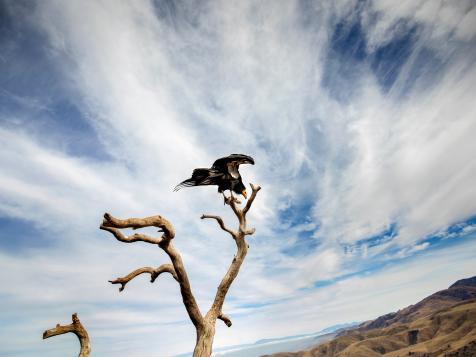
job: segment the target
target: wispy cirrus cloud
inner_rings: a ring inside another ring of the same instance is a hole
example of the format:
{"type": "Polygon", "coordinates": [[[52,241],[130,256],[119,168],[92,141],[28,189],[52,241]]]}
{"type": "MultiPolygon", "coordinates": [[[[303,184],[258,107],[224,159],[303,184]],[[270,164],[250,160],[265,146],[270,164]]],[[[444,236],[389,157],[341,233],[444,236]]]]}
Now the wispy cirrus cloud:
{"type": "MultiPolygon", "coordinates": [[[[469,247],[470,228],[453,241],[435,237],[458,224],[469,227],[476,211],[474,185],[475,84],[474,7],[471,2],[450,3],[433,1],[403,2],[222,2],[39,2],[33,5],[6,1],[2,6],[5,26],[0,38],[7,70],[0,73],[0,137],[3,145],[0,154],[0,214],[9,227],[1,266],[10,272],[0,291],[11,311],[19,311],[30,303],[35,291],[45,291],[33,315],[9,313],[8,324],[29,325],[29,354],[50,355],[74,348],[66,344],[55,352],[52,342],[38,351],[37,331],[68,317],[71,310],[83,310],[93,329],[101,355],[153,355],[158,349],[168,356],[191,349],[194,337],[172,281],[164,280],[151,286],[141,279],[119,296],[105,281],[140,266],[161,263],[165,258],[146,245],[121,247],[96,229],[105,209],[119,216],[136,216],[160,213],[173,221],[179,233],[175,242],[182,251],[199,301],[205,310],[232,255],[234,246],[212,224],[198,221],[201,212],[222,212],[222,202],[208,188],[172,193],[170,189],[195,167],[209,165],[216,157],[234,152],[250,153],[258,164],[240,169],[247,180],[264,186],[250,216],[259,231],[250,241],[249,257],[231,291],[227,308],[238,317],[231,333],[223,327],[218,328],[217,345],[230,344],[276,335],[310,332],[326,326],[315,324],[316,305],[326,306],[321,294],[332,296],[339,319],[329,315],[320,323],[335,323],[368,318],[385,311],[377,309],[356,315],[348,299],[363,280],[369,282],[376,302],[382,290],[378,284],[392,275],[392,264],[401,264],[400,280],[411,269],[426,269],[440,259],[439,247],[452,247],[456,273],[445,275],[444,283],[470,271],[470,254],[458,245],[469,247]],[[274,320],[272,335],[262,336],[264,326],[269,326],[270,313],[281,321],[274,320]],[[14,227],[29,237],[12,243],[14,227]],[[295,304],[301,309],[289,309],[289,316],[278,315],[281,308],[295,304]],[[114,335],[127,340],[110,350],[114,335]],[[29,273],[33,265],[42,274],[42,280],[29,273]],[[164,337],[156,345],[149,342],[157,333],[164,337]],[[134,340],[127,338],[125,331],[135,331],[134,340]],[[429,256],[416,263],[411,256],[429,256]]],[[[422,295],[411,289],[422,276],[412,276],[406,302],[422,295]]],[[[19,343],[7,353],[26,354],[19,343]]],[[[387,295],[396,308],[402,295],[387,295]]],[[[435,276],[425,293],[441,285],[435,276]]]]}

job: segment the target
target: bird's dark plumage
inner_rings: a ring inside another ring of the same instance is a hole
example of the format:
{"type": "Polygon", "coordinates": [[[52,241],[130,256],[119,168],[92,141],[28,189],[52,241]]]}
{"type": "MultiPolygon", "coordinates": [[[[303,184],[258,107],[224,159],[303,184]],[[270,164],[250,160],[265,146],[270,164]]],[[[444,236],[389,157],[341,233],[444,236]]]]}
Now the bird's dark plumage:
{"type": "Polygon", "coordinates": [[[239,154],[233,154],[216,160],[213,164],[211,168],[198,168],[193,170],[192,177],[182,182],[174,188],[175,192],[183,187],[187,187],[209,185],[218,185],[218,192],[222,193],[226,190],[232,191],[238,194],[242,194],[246,199],[246,190],[238,170],[240,164],[254,164],[254,160],[250,156],[239,154]]]}

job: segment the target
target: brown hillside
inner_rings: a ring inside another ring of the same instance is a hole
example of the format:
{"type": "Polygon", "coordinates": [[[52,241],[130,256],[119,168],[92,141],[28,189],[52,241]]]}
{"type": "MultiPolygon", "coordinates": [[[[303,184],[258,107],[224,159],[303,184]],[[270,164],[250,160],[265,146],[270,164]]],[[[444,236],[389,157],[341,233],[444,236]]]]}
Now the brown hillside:
{"type": "Polygon", "coordinates": [[[376,356],[397,357],[407,356],[426,357],[446,356],[450,357],[476,356],[476,277],[458,281],[449,288],[435,293],[419,302],[395,313],[388,314],[371,321],[362,324],[357,328],[345,331],[333,340],[319,345],[309,350],[293,353],[279,353],[271,356],[276,357],[308,357],[312,356],[323,357],[372,357],[376,356]]]}
{"type": "Polygon", "coordinates": [[[476,299],[476,277],[465,279],[458,281],[447,289],[437,292],[433,294],[414,305],[411,305],[395,313],[391,313],[380,317],[374,320],[364,323],[358,327],[362,330],[367,330],[386,327],[397,322],[404,323],[410,322],[416,319],[427,315],[439,310],[452,306],[457,303],[474,299],[476,299]]]}

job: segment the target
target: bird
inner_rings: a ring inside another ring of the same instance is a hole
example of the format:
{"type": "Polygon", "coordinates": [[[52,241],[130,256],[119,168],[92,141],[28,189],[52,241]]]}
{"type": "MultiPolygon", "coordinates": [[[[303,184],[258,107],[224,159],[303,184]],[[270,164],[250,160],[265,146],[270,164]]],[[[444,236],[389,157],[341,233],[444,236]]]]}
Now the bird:
{"type": "Polygon", "coordinates": [[[194,169],[191,177],[178,184],[174,189],[175,192],[184,187],[211,185],[217,185],[219,193],[223,194],[224,199],[226,203],[224,191],[229,190],[232,197],[234,192],[239,195],[241,194],[246,200],[247,196],[246,188],[242,182],[242,178],[238,170],[240,164],[250,164],[254,165],[254,159],[248,155],[238,154],[231,154],[231,155],[217,159],[213,164],[211,168],[198,168],[194,169]]]}

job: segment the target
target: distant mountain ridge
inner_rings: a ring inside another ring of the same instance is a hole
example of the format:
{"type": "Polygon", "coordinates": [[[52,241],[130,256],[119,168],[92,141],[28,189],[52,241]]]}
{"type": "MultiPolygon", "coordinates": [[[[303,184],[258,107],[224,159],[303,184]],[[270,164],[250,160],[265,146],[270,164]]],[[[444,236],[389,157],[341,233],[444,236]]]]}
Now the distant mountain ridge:
{"type": "Polygon", "coordinates": [[[458,280],[447,289],[439,291],[416,303],[398,311],[381,316],[376,319],[362,323],[358,327],[346,330],[338,334],[333,340],[322,343],[308,350],[297,352],[284,352],[267,356],[280,357],[373,357],[381,356],[392,357],[412,356],[421,357],[435,357],[439,356],[454,357],[476,356],[476,276],[466,279],[458,280]]]}
{"type": "Polygon", "coordinates": [[[473,277],[459,280],[452,285],[451,284],[450,289],[455,287],[466,286],[475,286],[476,288],[476,276],[473,277]]]}
{"type": "Polygon", "coordinates": [[[442,290],[435,293],[422,300],[415,305],[411,305],[397,312],[389,313],[371,321],[365,322],[359,326],[359,329],[364,330],[368,330],[376,328],[382,328],[397,322],[406,323],[435,311],[449,307],[459,302],[472,299],[476,299],[476,276],[466,279],[459,280],[446,289],[442,290]]]}

